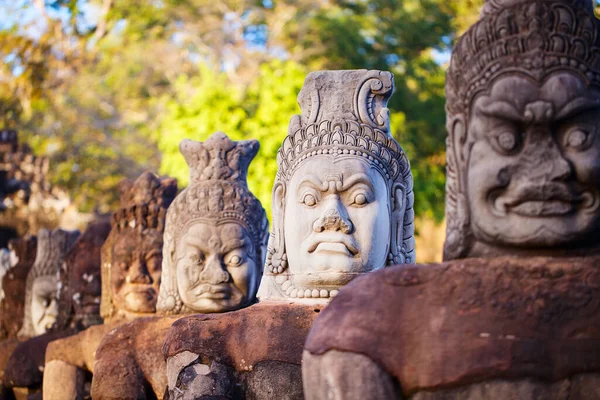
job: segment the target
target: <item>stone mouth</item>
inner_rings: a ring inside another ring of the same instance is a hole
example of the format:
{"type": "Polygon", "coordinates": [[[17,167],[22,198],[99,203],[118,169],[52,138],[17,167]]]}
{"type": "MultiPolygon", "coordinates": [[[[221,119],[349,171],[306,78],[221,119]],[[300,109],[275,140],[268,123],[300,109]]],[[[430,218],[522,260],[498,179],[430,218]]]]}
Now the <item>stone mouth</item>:
{"type": "Polygon", "coordinates": [[[359,251],[357,247],[353,242],[352,238],[347,235],[341,236],[337,235],[319,238],[308,246],[308,253],[317,253],[322,252],[338,254],[344,254],[352,257],[357,255],[359,251]]]}
{"type": "Polygon", "coordinates": [[[564,185],[556,185],[542,186],[530,185],[519,190],[515,190],[513,194],[508,194],[502,195],[498,193],[493,194],[490,198],[494,212],[498,216],[503,217],[510,213],[528,217],[559,217],[574,213],[579,209],[589,209],[593,207],[596,202],[595,197],[589,192],[572,193],[574,192],[564,185]]]}

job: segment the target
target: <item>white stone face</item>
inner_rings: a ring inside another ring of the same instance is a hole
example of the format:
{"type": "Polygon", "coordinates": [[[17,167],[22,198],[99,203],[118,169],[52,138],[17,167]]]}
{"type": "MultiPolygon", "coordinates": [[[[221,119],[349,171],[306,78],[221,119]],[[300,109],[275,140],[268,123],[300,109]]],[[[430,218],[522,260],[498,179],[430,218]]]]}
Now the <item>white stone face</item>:
{"type": "Polygon", "coordinates": [[[192,225],[182,237],[177,247],[176,271],[179,294],[186,307],[198,312],[221,312],[234,310],[246,306],[251,302],[257,286],[259,269],[254,260],[254,251],[251,239],[245,228],[234,222],[217,223],[200,222],[192,225]]]}
{"type": "Polygon", "coordinates": [[[358,156],[335,157],[330,155],[317,155],[309,158],[296,170],[289,183],[285,198],[284,231],[291,283],[295,288],[332,290],[344,285],[360,274],[385,267],[390,244],[390,195],[381,173],[369,164],[367,160],[358,156]]]}
{"type": "Polygon", "coordinates": [[[44,333],[53,325],[56,320],[58,312],[58,305],[56,300],[57,280],[55,276],[40,276],[34,281],[32,289],[31,312],[31,316],[34,330],[36,335],[40,335],[44,333]]]}

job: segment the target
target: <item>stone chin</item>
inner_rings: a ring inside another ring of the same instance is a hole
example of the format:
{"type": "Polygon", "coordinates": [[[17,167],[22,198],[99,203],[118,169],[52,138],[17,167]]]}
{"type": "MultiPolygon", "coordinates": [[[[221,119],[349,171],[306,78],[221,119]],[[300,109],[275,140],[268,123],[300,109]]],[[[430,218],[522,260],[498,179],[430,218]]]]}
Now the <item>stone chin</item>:
{"type": "Polygon", "coordinates": [[[223,299],[213,298],[198,298],[190,303],[185,303],[187,307],[198,313],[218,313],[232,311],[245,307],[248,303],[247,299],[235,296],[232,298],[223,299]]]}
{"type": "Polygon", "coordinates": [[[124,302],[125,310],[130,312],[141,313],[154,313],[156,310],[157,294],[154,288],[149,288],[143,289],[134,289],[130,290],[125,294],[124,298],[124,302]]]}

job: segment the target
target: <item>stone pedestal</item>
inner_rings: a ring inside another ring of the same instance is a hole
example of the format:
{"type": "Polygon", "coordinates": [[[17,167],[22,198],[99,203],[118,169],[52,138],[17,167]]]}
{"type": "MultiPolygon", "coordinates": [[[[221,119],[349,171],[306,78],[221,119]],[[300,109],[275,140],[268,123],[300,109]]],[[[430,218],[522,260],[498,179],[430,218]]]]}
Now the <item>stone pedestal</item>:
{"type": "Polygon", "coordinates": [[[203,396],[220,396],[224,399],[302,399],[301,367],[302,347],[311,325],[324,305],[299,304],[265,301],[241,310],[224,314],[196,315],[183,318],[174,323],[165,338],[164,354],[167,361],[168,399],[194,399],[203,396]]]}
{"type": "Polygon", "coordinates": [[[360,278],[344,288],[317,320],[307,340],[303,370],[306,399],[326,398],[326,393],[334,393],[333,398],[348,398],[334,394],[351,393],[355,396],[368,395],[372,398],[388,398],[394,389],[389,380],[398,384],[396,395],[418,399],[541,398],[534,393],[570,393],[570,399],[596,398],[594,384],[600,371],[600,258],[534,258],[524,259],[505,257],[490,259],[467,259],[429,265],[392,267],[360,278]],[[366,357],[366,367],[382,384],[390,387],[386,397],[373,397],[371,380],[345,380],[346,372],[356,366],[357,355],[366,357]]]}

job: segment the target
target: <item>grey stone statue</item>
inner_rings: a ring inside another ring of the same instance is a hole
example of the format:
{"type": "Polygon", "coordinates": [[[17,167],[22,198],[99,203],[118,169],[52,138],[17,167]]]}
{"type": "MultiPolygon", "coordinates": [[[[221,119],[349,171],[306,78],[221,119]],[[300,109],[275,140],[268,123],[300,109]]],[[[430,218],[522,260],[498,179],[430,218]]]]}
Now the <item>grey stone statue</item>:
{"type": "Polygon", "coordinates": [[[278,171],[273,190],[273,228],[267,258],[265,276],[260,296],[264,299],[306,298],[325,300],[336,295],[339,288],[360,274],[398,263],[411,263],[415,262],[412,177],[407,157],[390,133],[387,103],[394,90],[393,74],[381,71],[351,70],[347,71],[323,71],[309,74],[298,98],[303,113],[292,118],[289,127],[289,131],[278,153],[278,171]]]}
{"type": "Polygon", "coordinates": [[[181,142],[180,149],[190,168],[190,184],[178,197],[168,210],[164,238],[162,279],[157,307],[159,313],[176,314],[195,312],[207,313],[232,311],[249,305],[255,301],[265,259],[268,234],[268,222],[266,214],[259,201],[248,189],[246,179],[249,165],[258,152],[259,144],[256,140],[234,142],[221,132],[216,132],[204,143],[187,140],[181,142]]]}
{"type": "Polygon", "coordinates": [[[479,21],[460,38],[454,49],[447,77],[447,166],[445,263],[414,266],[402,265],[375,272],[356,280],[343,290],[318,317],[306,341],[303,359],[303,381],[306,399],[377,399],[408,398],[416,400],[459,399],[599,399],[600,353],[598,282],[590,277],[597,275],[600,223],[600,25],[590,0],[487,0],[479,21]]]}
{"type": "Polygon", "coordinates": [[[53,326],[58,315],[57,293],[58,289],[58,272],[68,251],[79,236],[79,231],[66,231],[59,229],[52,231],[41,229],[38,234],[38,243],[36,259],[27,277],[23,326],[18,335],[23,338],[28,338],[40,335],[44,333],[53,326]]]}
{"type": "Polygon", "coordinates": [[[445,259],[508,254],[563,255],[585,255],[600,251],[600,195],[598,181],[600,170],[600,147],[598,122],[600,117],[600,66],[598,22],[593,13],[592,1],[586,0],[522,1],[495,0],[486,2],[480,20],[456,44],[447,78],[447,182],[446,199],[447,239],[445,245],[445,259]]]}

